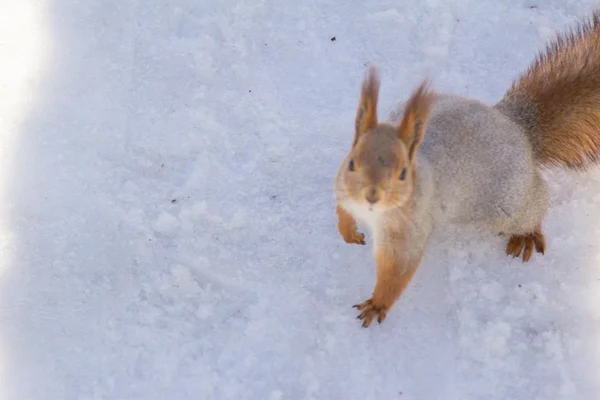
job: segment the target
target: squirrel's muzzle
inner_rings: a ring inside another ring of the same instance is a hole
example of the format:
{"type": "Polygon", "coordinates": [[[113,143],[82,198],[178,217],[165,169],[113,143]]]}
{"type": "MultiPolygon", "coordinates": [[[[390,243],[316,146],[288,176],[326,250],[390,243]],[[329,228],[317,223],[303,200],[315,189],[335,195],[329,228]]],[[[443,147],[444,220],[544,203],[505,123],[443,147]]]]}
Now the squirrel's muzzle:
{"type": "Polygon", "coordinates": [[[381,198],[380,192],[378,188],[375,186],[366,187],[363,191],[364,198],[371,204],[375,204],[379,202],[381,198]]]}

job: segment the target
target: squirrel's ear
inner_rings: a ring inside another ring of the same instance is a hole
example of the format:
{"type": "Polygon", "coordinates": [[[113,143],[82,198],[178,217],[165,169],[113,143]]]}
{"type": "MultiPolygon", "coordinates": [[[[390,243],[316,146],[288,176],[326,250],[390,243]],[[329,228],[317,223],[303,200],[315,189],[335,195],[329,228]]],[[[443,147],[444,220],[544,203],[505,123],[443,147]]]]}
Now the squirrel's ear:
{"type": "Polygon", "coordinates": [[[355,120],[355,134],[353,144],[353,148],[358,141],[360,136],[370,130],[377,126],[377,106],[380,82],[378,71],[375,66],[371,66],[362,84],[360,101],[355,120]]]}
{"type": "Polygon", "coordinates": [[[432,104],[435,99],[435,93],[429,89],[429,81],[426,77],[406,102],[403,117],[398,127],[398,134],[408,148],[409,161],[414,162],[416,152],[424,136],[432,104]]]}

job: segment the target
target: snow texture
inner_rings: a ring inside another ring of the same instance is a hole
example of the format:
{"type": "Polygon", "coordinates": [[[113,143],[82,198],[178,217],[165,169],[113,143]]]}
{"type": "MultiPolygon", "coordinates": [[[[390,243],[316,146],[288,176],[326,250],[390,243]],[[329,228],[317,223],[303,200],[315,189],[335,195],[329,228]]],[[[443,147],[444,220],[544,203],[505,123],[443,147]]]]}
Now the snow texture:
{"type": "Polygon", "coordinates": [[[593,10],[596,0],[487,0],[427,1],[137,0],[3,0],[0,7],[0,400],[318,399],[595,400],[600,399],[600,169],[584,174],[549,172],[553,206],[544,224],[549,250],[528,264],[504,256],[505,239],[487,231],[461,225],[436,233],[416,277],[383,324],[361,329],[352,305],[369,297],[375,281],[371,248],[344,244],[337,232],[332,179],[351,142],[360,82],[369,62],[379,65],[382,74],[381,115],[389,111],[429,73],[436,89],[495,102],[554,33],[593,10]]]}

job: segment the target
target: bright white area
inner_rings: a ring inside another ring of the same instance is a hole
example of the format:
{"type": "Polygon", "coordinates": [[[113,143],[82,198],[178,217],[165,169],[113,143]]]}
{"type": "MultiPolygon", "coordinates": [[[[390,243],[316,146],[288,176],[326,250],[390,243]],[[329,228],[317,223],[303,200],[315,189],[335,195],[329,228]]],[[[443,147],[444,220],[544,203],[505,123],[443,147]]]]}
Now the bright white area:
{"type": "Polygon", "coordinates": [[[549,248],[527,265],[504,256],[505,239],[470,227],[458,227],[436,234],[413,282],[384,324],[362,329],[351,306],[369,296],[375,280],[371,248],[345,245],[337,233],[332,178],[350,145],[360,81],[369,62],[377,63],[382,73],[381,115],[385,115],[429,73],[436,89],[495,102],[557,29],[562,29],[597,6],[594,0],[564,1],[478,0],[405,2],[306,0],[34,1],[4,0],[0,5],[0,392],[1,400],[325,399],[496,400],[596,400],[600,398],[600,170],[585,174],[549,173],[553,205],[544,225],[549,248]]]}
{"type": "MultiPolygon", "coordinates": [[[[46,60],[47,40],[42,36],[46,34],[42,19],[43,7],[37,7],[28,2],[9,1],[0,3],[0,204],[0,280],[3,285],[10,280],[10,275],[4,276],[19,266],[18,260],[15,256],[19,231],[13,218],[18,218],[19,211],[13,208],[18,200],[14,195],[14,182],[19,173],[14,167],[20,131],[26,123],[31,106],[35,101],[35,95],[41,76],[42,66],[46,60]]],[[[13,323],[11,317],[5,312],[17,305],[8,301],[4,301],[0,308],[2,315],[0,334],[0,399],[10,398],[5,385],[11,377],[9,372],[18,362],[19,353],[13,350],[13,342],[9,339],[8,330],[4,330],[5,325],[13,323]]],[[[18,318],[28,318],[24,315],[18,318]]]]}

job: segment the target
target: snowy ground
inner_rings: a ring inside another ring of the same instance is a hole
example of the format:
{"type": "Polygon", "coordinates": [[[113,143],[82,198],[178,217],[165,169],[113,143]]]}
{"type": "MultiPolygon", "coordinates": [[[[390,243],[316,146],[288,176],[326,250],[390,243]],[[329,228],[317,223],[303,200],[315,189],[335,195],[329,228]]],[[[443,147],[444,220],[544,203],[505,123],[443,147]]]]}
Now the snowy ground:
{"type": "Polygon", "coordinates": [[[412,284],[383,324],[362,330],[352,305],[369,297],[375,278],[370,248],[345,245],[336,232],[332,185],[336,168],[350,145],[359,86],[366,64],[374,61],[382,71],[381,113],[388,111],[429,72],[437,89],[495,102],[553,32],[592,10],[596,0],[331,1],[231,0],[101,0],[3,0],[0,4],[0,400],[310,399],[597,400],[600,396],[600,170],[583,175],[551,173],[552,208],[545,225],[550,251],[526,265],[503,256],[505,239],[466,226],[437,234],[412,284]]]}

